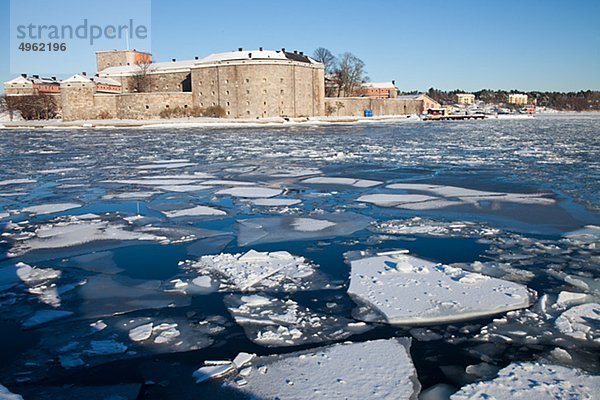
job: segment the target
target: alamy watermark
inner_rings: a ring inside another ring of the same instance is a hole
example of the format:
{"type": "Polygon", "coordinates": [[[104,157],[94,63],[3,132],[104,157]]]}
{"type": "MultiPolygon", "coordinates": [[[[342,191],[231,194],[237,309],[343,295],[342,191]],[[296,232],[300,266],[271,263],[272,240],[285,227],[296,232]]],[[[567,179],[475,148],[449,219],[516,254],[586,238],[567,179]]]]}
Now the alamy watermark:
{"type": "Polygon", "coordinates": [[[135,49],[150,52],[151,48],[151,0],[104,0],[99,7],[88,7],[85,0],[54,0],[51,4],[44,0],[11,0],[10,27],[10,45],[11,73],[16,74],[24,73],[41,74],[66,74],[79,72],[83,68],[92,70],[95,51],[135,49]]]}

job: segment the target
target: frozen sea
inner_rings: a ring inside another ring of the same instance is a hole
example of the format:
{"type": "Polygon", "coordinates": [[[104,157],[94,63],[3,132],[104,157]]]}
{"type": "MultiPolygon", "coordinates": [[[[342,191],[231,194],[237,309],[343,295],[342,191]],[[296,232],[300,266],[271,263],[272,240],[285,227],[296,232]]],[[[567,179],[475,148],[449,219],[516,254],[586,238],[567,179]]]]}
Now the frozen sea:
{"type": "MultiPolygon", "coordinates": [[[[416,391],[433,388],[448,395],[470,385],[491,380],[512,363],[535,363],[572,369],[598,377],[600,368],[600,116],[584,114],[509,120],[247,127],[0,130],[0,384],[25,398],[104,398],[102,392],[129,399],[269,398],[274,382],[290,368],[282,398],[311,398],[297,380],[307,353],[329,359],[328,371],[340,369],[335,363],[353,346],[384,346],[380,340],[400,339],[391,348],[401,352],[360,371],[397,371],[396,360],[405,364],[407,377],[388,376],[385,383],[413,382],[416,391]],[[229,362],[241,352],[251,353],[278,375],[268,379],[267,367],[256,364],[253,373],[229,362]],[[196,370],[203,366],[216,377],[199,379],[196,370]]],[[[365,392],[339,390],[330,397],[365,396],[365,392]]],[[[353,371],[344,371],[351,378],[331,377],[352,389],[353,371]]]]}

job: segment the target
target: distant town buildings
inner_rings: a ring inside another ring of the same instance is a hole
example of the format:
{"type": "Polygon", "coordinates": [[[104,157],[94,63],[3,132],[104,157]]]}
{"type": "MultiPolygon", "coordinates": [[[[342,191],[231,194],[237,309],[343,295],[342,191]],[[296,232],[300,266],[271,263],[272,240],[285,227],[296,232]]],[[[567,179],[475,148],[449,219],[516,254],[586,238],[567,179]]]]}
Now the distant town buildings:
{"type": "Polygon", "coordinates": [[[474,103],[475,101],[475,96],[474,94],[466,93],[459,93],[455,96],[457,96],[457,103],[460,104],[469,105],[474,103]]]}
{"type": "Polygon", "coordinates": [[[371,82],[363,83],[360,91],[360,95],[365,97],[374,98],[380,99],[393,98],[397,97],[398,90],[395,84],[395,80],[390,82],[371,82]]]}
{"type": "Polygon", "coordinates": [[[515,93],[517,94],[509,94],[508,101],[509,104],[522,105],[526,105],[528,102],[528,96],[525,94],[521,94],[515,93]]]}

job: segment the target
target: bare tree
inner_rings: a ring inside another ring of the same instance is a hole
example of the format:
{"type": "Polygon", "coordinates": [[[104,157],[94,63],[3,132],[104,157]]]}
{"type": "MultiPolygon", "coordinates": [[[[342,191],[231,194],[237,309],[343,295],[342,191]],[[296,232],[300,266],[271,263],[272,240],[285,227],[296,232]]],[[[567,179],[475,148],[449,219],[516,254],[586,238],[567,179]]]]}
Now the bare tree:
{"type": "Polygon", "coordinates": [[[358,93],[362,83],[366,82],[368,78],[366,75],[364,68],[364,62],[351,53],[347,52],[339,56],[338,59],[333,76],[338,89],[338,97],[346,97],[355,95],[358,93]]]}
{"type": "Polygon", "coordinates": [[[136,70],[133,76],[133,87],[134,91],[142,93],[149,91],[151,83],[151,77],[149,73],[151,65],[151,62],[141,62],[136,65],[136,70]]]}
{"type": "Polygon", "coordinates": [[[4,94],[0,99],[0,111],[2,111],[8,113],[10,121],[13,121],[15,114],[18,110],[17,105],[17,97],[15,96],[11,96],[4,94]]]}
{"type": "Polygon", "coordinates": [[[320,47],[315,50],[313,54],[313,58],[320,63],[324,64],[326,74],[332,74],[335,68],[336,58],[327,48],[320,47]]]}
{"type": "Polygon", "coordinates": [[[55,100],[53,96],[44,94],[35,94],[33,95],[5,96],[3,99],[3,106],[9,113],[11,120],[16,112],[20,113],[23,119],[28,120],[36,120],[57,118],[58,112],[58,108],[55,100]]]}

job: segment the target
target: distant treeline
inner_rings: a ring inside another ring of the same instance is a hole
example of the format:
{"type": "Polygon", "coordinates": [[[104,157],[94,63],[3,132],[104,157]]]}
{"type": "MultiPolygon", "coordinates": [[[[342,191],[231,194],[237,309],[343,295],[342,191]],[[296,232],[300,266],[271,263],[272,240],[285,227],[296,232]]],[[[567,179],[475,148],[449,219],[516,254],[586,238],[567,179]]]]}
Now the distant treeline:
{"type": "MultiPolygon", "coordinates": [[[[528,92],[496,90],[483,89],[472,93],[476,96],[476,99],[486,103],[501,104],[507,104],[508,100],[508,95],[512,93],[519,93],[528,94],[528,103],[563,111],[600,111],[600,91],[596,91],[562,92],[544,92],[536,91],[528,92]]],[[[427,93],[431,97],[442,104],[455,104],[457,100],[456,93],[469,93],[461,90],[446,91],[430,88],[427,93]]]]}

